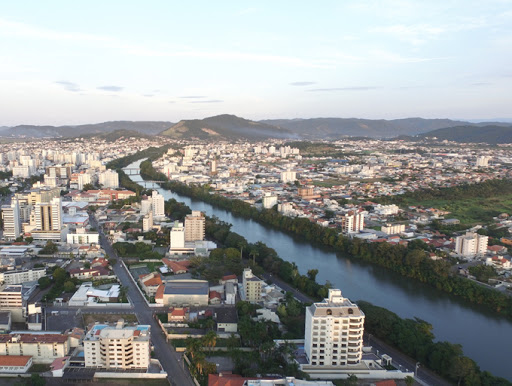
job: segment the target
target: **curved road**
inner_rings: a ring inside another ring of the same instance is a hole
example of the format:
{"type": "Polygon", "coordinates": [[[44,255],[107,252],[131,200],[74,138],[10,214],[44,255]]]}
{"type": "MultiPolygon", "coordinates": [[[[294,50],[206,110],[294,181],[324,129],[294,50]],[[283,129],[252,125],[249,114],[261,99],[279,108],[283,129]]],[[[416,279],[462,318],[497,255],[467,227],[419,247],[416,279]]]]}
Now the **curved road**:
{"type": "Polygon", "coordinates": [[[133,310],[140,324],[150,325],[152,333],[151,338],[156,356],[167,373],[169,382],[173,385],[180,386],[195,385],[191,378],[190,374],[180,364],[182,360],[180,355],[167,343],[155,318],[153,309],[149,307],[136,286],[125,266],[121,264],[121,260],[104,234],[102,229],[95,220],[94,216],[90,215],[90,224],[97,229],[100,235],[100,244],[107,254],[117,260],[113,268],[114,272],[121,282],[122,286],[128,289],[127,294],[133,306],[133,310]]]}

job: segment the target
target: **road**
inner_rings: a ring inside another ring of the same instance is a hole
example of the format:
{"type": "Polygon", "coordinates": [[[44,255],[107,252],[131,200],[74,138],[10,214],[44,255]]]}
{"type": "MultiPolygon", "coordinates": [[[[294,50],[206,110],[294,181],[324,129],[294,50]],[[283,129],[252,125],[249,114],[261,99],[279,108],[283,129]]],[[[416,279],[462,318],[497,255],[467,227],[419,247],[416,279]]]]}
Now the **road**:
{"type": "MultiPolygon", "coordinates": [[[[365,342],[365,346],[372,346],[372,351],[379,355],[386,354],[392,357],[392,362],[393,366],[400,370],[414,372],[417,362],[374,336],[365,332],[364,334],[365,342]]],[[[421,366],[421,363],[417,370],[416,380],[422,385],[437,386],[449,386],[452,384],[431,371],[421,366]]]]}
{"type": "Polygon", "coordinates": [[[100,235],[100,244],[109,257],[117,259],[116,264],[112,267],[116,275],[119,279],[123,287],[127,288],[127,294],[133,306],[132,310],[135,314],[140,324],[151,325],[151,340],[153,344],[155,355],[168,375],[168,379],[172,385],[178,386],[187,385],[193,386],[194,384],[190,375],[181,365],[182,357],[166,341],[160,327],[156,321],[153,309],[149,307],[136,286],[125,266],[121,264],[121,260],[105,236],[101,227],[99,227],[94,217],[90,215],[90,224],[97,229],[100,235]]]}

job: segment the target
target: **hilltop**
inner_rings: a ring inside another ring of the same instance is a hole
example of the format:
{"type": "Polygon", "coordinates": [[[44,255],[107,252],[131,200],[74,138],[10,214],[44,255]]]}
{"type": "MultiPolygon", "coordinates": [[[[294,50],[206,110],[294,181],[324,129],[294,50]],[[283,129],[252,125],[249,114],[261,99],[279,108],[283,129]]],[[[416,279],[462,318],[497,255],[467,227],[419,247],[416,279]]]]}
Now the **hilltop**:
{"type": "Polygon", "coordinates": [[[487,143],[491,144],[512,143],[512,126],[500,126],[494,125],[478,126],[462,125],[464,126],[459,126],[435,130],[419,135],[420,138],[437,138],[437,140],[444,140],[469,143],[487,143]]]}
{"type": "Polygon", "coordinates": [[[295,136],[290,130],[265,123],[257,122],[238,117],[234,115],[225,114],[203,119],[187,120],[183,120],[159,134],[178,139],[189,139],[193,138],[202,139],[221,139],[225,140],[240,139],[258,140],[269,138],[294,138],[295,136]]]}
{"type": "Polygon", "coordinates": [[[69,138],[97,134],[110,133],[119,130],[126,130],[148,135],[154,135],[158,133],[173,124],[172,122],[160,121],[112,121],[95,124],[89,124],[73,126],[50,126],[22,125],[11,127],[4,127],[0,128],[0,137],[23,138],[69,138]]]}

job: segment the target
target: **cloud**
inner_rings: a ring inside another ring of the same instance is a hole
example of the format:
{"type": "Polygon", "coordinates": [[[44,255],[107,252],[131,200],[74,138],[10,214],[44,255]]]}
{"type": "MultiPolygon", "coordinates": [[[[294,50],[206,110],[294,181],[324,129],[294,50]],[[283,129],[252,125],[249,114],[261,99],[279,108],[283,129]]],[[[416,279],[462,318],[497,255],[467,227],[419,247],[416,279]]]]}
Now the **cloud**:
{"type": "Polygon", "coordinates": [[[196,99],[207,98],[207,96],[198,96],[193,95],[189,96],[181,96],[178,98],[183,99],[196,99]]]}
{"type": "Polygon", "coordinates": [[[474,83],[469,84],[472,86],[483,86],[492,85],[492,83],[490,82],[476,82],[474,83]]]}
{"type": "Polygon", "coordinates": [[[145,94],[142,96],[147,97],[154,97],[154,94],[145,94]]]}
{"type": "Polygon", "coordinates": [[[124,87],[109,85],[105,85],[107,86],[100,86],[96,88],[99,90],[115,92],[123,91],[124,87]]]}
{"type": "Polygon", "coordinates": [[[317,83],[318,82],[306,81],[299,81],[297,82],[296,82],[288,83],[293,86],[307,86],[312,85],[317,83]]]}
{"type": "Polygon", "coordinates": [[[305,91],[312,92],[323,92],[344,91],[365,91],[378,89],[381,87],[369,86],[359,86],[355,87],[348,87],[328,88],[323,88],[311,89],[305,91]]]}
{"type": "Polygon", "coordinates": [[[222,100],[199,100],[195,101],[191,101],[190,103],[221,103],[225,101],[222,100]]]}
{"type": "Polygon", "coordinates": [[[239,15],[244,15],[253,13],[257,11],[257,8],[251,7],[239,11],[238,14],[239,15]]]}
{"type": "Polygon", "coordinates": [[[414,45],[422,44],[431,39],[447,31],[445,28],[437,27],[426,24],[405,25],[401,24],[397,25],[393,25],[380,27],[375,27],[369,31],[381,34],[388,34],[394,36],[400,40],[406,41],[414,45]]]}
{"type": "Polygon", "coordinates": [[[67,81],[56,81],[55,84],[58,84],[62,86],[65,90],[73,92],[77,92],[81,91],[81,90],[78,84],[67,81]]]}

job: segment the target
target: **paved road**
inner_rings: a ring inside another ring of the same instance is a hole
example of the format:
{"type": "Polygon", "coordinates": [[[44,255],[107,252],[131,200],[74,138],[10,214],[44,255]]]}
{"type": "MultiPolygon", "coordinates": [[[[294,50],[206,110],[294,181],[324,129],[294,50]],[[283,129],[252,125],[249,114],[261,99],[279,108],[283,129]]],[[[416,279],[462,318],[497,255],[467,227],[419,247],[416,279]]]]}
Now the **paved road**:
{"type": "Polygon", "coordinates": [[[102,229],[98,225],[94,217],[90,215],[90,224],[100,232],[100,243],[102,247],[109,256],[118,260],[112,268],[124,287],[127,288],[127,294],[133,306],[133,312],[135,313],[140,324],[150,325],[152,333],[151,338],[156,356],[160,361],[164,369],[168,373],[168,378],[172,385],[181,386],[194,385],[189,373],[181,365],[181,355],[177,353],[166,341],[153,313],[155,311],[149,307],[133,281],[130,274],[127,270],[103,233],[102,229]]]}
{"type": "Polygon", "coordinates": [[[266,273],[262,275],[264,279],[273,283],[274,283],[278,286],[284,290],[293,294],[295,298],[301,302],[306,303],[313,303],[314,301],[315,300],[305,295],[285,282],[271,274],[266,273]]]}
{"type": "MultiPolygon", "coordinates": [[[[417,362],[379,339],[365,332],[364,335],[365,341],[365,345],[372,346],[374,352],[380,355],[387,354],[393,358],[393,366],[403,371],[407,370],[414,373],[417,362]]],[[[421,366],[421,363],[417,370],[416,380],[422,385],[437,386],[449,386],[452,384],[431,371],[421,366]]]]}

